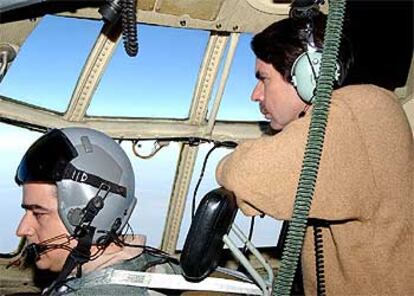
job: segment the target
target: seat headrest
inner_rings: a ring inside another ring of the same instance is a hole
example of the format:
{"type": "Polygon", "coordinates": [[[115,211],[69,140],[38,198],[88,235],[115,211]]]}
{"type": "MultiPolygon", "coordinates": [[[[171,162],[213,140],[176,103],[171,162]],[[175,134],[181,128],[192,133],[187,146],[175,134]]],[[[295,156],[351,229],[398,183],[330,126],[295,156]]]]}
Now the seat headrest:
{"type": "Polygon", "coordinates": [[[229,232],[237,212],[237,206],[233,193],[221,187],[211,191],[204,196],[199,205],[188,232],[180,260],[183,276],[190,281],[200,281],[207,277],[211,272],[215,270],[219,262],[221,253],[224,245],[223,236],[229,232]]]}

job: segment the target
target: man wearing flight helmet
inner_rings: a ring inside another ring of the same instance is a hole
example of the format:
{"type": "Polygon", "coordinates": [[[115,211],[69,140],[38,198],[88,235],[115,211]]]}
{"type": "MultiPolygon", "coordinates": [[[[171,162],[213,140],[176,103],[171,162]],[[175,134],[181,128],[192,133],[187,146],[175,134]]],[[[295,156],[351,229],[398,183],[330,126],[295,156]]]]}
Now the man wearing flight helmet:
{"type": "Polygon", "coordinates": [[[113,295],[120,292],[141,295],[150,295],[144,288],[111,284],[109,276],[105,285],[100,280],[107,270],[123,270],[142,271],[152,266],[167,262],[160,269],[164,272],[173,272],[178,269],[169,257],[146,246],[144,236],[126,237],[122,233],[136,204],[134,173],[128,157],[120,146],[108,136],[95,130],[84,128],[66,128],[51,130],[36,141],[27,151],[17,169],[16,182],[23,187],[23,197],[22,206],[26,211],[17,230],[17,236],[26,237],[30,244],[28,248],[36,257],[36,264],[39,269],[45,269],[60,273],[54,283],[44,291],[44,295],[69,295],[74,292],[78,295],[113,295]]]}
{"type": "MultiPolygon", "coordinates": [[[[414,144],[408,121],[398,100],[392,92],[373,85],[352,85],[339,88],[333,92],[324,144],[302,252],[302,266],[305,295],[397,295],[412,295],[414,290],[412,282],[413,200],[414,144]]],[[[218,183],[236,194],[238,206],[248,215],[260,215],[265,214],[280,220],[291,220],[310,122],[315,87],[320,64],[326,18],[321,12],[311,9],[310,18],[291,17],[272,24],[254,37],[251,44],[256,57],[256,76],[258,80],[250,99],[260,104],[260,110],[269,121],[272,128],[279,132],[275,135],[247,141],[241,144],[219,164],[216,173],[218,183]]],[[[343,38],[337,63],[338,85],[344,78],[351,58],[349,40],[343,38]]]]}

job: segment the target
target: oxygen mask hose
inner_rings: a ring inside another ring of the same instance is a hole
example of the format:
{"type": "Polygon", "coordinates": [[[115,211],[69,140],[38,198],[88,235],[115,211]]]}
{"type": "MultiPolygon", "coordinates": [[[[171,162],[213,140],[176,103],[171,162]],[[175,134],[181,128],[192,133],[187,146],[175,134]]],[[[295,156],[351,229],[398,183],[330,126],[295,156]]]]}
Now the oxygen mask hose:
{"type": "Polygon", "coordinates": [[[345,0],[333,0],[329,2],[329,10],[324,39],[324,46],[319,77],[317,81],[316,92],[316,97],[312,113],[305,152],[296,195],[292,217],[287,234],[285,247],[282,254],[281,265],[277,277],[273,284],[273,288],[272,295],[290,295],[293,282],[304,240],[308,218],[314,192],[323,147],[332,91],[336,69],[336,62],[339,49],[345,10],[345,0]]]}

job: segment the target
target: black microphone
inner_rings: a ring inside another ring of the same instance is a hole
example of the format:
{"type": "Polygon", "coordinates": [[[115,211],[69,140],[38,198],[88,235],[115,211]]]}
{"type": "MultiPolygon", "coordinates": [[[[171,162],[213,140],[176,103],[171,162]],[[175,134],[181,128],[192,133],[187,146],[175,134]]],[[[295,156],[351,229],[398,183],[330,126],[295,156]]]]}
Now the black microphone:
{"type": "Polygon", "coordinates": [[[303,118],[306,114],[305,110],[303,110],[299,113],[298,118],[303,118]]]}
{"type": "Polygon", "coordinates": [[[41,253],[43,253],[47,248],[45,245],[32,243],[25,247],[22,256],[24,259],[25,264],[29,265],[33,265],[40,257],[41,253]]]}

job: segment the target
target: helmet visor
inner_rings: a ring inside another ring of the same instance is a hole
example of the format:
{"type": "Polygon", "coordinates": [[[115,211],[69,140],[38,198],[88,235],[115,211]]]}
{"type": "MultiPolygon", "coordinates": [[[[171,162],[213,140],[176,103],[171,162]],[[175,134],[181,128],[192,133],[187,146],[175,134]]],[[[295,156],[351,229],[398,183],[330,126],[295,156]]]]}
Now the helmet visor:
{"type": "Polygon", "coordinates": [[[46,182],[54,183],[61,180],[66,166],[73,159],[78,156],[78,153],[66,136],[59,129],[54,129],[41,137],[30,147],[22,159],[17,169],[15,180],[18,185],[21,185],[27,182],[46,182]]]}

